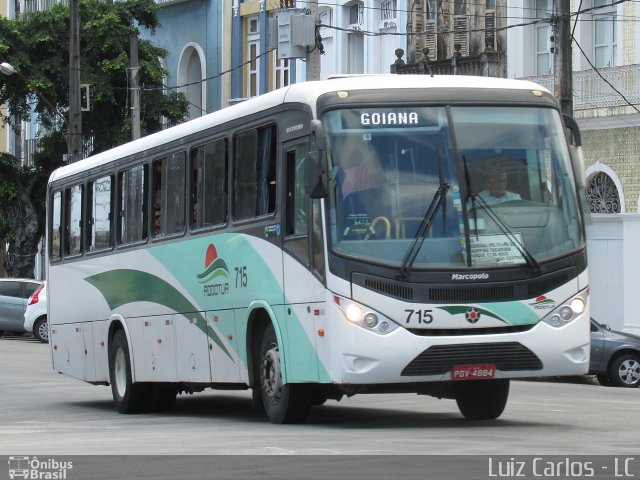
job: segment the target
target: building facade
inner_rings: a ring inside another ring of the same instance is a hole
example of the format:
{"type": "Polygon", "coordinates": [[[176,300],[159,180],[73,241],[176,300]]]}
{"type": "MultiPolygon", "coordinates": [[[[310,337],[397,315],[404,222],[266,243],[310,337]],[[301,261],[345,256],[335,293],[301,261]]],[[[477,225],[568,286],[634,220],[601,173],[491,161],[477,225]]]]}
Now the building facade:
{"type": "MultiPolygon", "coordinates": [[[[640,159],[640,45],[640,26],[637,21],[640,9],[637,2],[612,2],[608,0],[585,0],[572,3],[573,103],[574,116],[581,127],[589,184],[589,200],[592,213],[639,213],[640,175],[636,170],[640,159]]],[[[538,82],[553,91],[557,79],[554,74],[553,44],[554,32],[552,0],[513,0],[509,5],[508,16],[511,27],[508,34],[508,76],[514,78],[527,78],[538,82]]]]}
{"type": "MultiPolygon", "coordinates": [[[[320,80],[336,74],[389,73],[389,68],[396,58],[394,52],[397,48],[406,48],[407,9],[402,0],[333,0],[318,2],[318,35],[315,48],[320,49],[320,80]]],[[[273,20],[283,9],[296,8],[300,12],[307,12],[309,2],[270,0],[234,0],[232,26],[232,64],[234,68],[232,74],[232,97],[236,99],[252,97],[290,84],[307,80],[307,68],[304,58],[280,58],[278,51],[273,49],[273,20]]]]}
{"type": "Polygon", "coordinates": [[[396,59],[395,50],[399,48],[406,49],[406,31],[409,18],[405,2],[401,0],[375,0],[321,2],[319,9],[320,33],[325,54],[321,56],[321,79],[336,74],[376,74],[389,73],[390,66],[396,59]]]}
{"type": "MultiPolygon", "coordinates": [[[[571,15],[573,70],[573,114],[581,129],[587,179],[587,197],[592,214],[592,224],[588,227],[587,236],[593,317],[618,329],[640,334],[640,321],[635,313],[636,286],[640,281],[640,255],[636,247],[640,224],[640,79],[640,3],[631,1],[615,2],[608,0],[572,0],[571,15]]],[[[555,26],[552,0],[510,0],[507,15],[510,27],[508,31],[508,76],[515,78],[528,78],[541,84],[553,91],[558,80],[554,72],[555,26]]]]}
{"type": "Polygon", "coordinates": [[[230,76],[227,72],[231,69],[231,0],[156,0],[159,7],[158,15],[160,26],[153,35],[150,31],[142,31],[141,36],[169,52],[164,65],[167,71],[166,86],[184,93],[189,103],[189,118],[195,118],[224,107],[230,95],[230,76]]]}
{"type": "MultiPolygon", "coordinates": [[[[419,66],[421,71],[429,69],[428,73],[506,77],[506,0],[483,0],[471,2],[466,0],[407,0],[408,17],[407,30],[407,64],[419,66]]],[[[412,73],[412,68],[405,69],[395,68],[399,73],[412,73]]]]}

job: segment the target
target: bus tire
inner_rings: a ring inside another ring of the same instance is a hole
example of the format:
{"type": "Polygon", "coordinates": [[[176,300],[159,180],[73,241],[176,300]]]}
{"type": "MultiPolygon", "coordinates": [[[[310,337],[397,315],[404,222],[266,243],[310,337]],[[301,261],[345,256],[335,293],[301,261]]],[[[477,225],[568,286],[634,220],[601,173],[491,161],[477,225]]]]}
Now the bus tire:
{"type": "Polygon", "coordinates": [[[299,423],[305,420],[308,414],[310,407],[309,395],[304,385],[292,384],[282,384],[282,373],[278,342],[273,326],[269,325],[264,331],[261,343],[258,368],[260,372],[258,376],[263,406],[270,421],[275,424],[292,423],[299,423]]]}
{"type": "Polygon", "coordinates": [[[152,391],[148,383],[132,383],[132,377],[130,355],[126,335],[123,330],[118,330],[113,337],[109,351],[109,367],[111,388],[115,406],[119,413],[127,414],[144,412],[150,410],[152,399],[152,391]]]}
{"type": "Polygon", "coordinates": [[[459,409],[463,416],[468,420],[490,420],[498,418],[504,410],[508,398],[510,381],[507,379],[500,379],[496,380],[470,380],[457,384],[456,401],[459,409]]]}

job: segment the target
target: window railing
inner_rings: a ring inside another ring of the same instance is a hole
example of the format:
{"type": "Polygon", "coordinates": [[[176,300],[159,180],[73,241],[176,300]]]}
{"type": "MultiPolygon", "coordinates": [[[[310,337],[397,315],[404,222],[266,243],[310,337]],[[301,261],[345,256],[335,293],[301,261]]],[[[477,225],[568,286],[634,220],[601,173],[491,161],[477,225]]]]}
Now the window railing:
{"type": "Polygon", "coordinates": [[[68,4],[68,0],[20,0],[20,13],[27,13],[39,11],[46,11],[51,9],[54,5],[59,4],[68,4]]]}
{"type": "MultiPolygon", "coordinates": [[[[599,76],[595,70],[573,71],[573,110],[587,110],[595,108],[624,106],[628,105],[627,101],[599,76]]],[[[640,104],[640,65],[626,65],[598,69],[601,75],[632,104],[640,104]]],[[[554,80],[552,75],[527,77],[523,78],[537,83],[554,92],[554,80]]]]}
{"type": "Polygon", "coordinates": [[[396,20],[397,16],[397,0],[383,0],[380,5],[381,17],[381,21],[396,20]]]}

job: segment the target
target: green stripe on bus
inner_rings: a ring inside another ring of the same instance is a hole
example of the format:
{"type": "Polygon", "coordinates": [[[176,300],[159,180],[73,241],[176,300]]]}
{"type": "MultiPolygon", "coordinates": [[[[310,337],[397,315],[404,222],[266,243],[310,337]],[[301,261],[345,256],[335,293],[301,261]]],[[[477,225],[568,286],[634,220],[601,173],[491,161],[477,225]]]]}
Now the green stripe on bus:
{"type": "Polygon", "coordinates": [[[213,330],[207,328],[207,321],[195,306],[176,289],[164,280],[158,277],[145,272],[129,269],[119,269],[103,272],[84,279],[97,288],[105,299],[109,307],[113,310],[124,305],[136,302],[148,302],[162,305],[180,314],[191,313],[197,316],[197,327],[206,334],[209,332],[212,339],[233,362],[233,358],[220,338],[213,330]]]}

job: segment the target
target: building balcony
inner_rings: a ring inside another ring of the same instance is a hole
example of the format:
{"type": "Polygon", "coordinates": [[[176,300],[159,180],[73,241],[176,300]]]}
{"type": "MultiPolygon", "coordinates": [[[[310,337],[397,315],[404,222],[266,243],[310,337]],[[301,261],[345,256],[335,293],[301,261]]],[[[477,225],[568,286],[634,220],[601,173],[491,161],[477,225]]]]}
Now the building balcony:
{"type": "MultiPolygon", "coordinates": [[[[640,64],[622,66],[597,69],[603,77],[602,79],[595,70],[573,71],[573,107],[576,117],[604,116],[601,114],[594,114],[593,110],[607,109],[609,115],[633,113],[638,113],[629,103],[636,105],[640,103],[640,64]],[[611,86],[612,84],[618,92],[614,90],[611,86]],[[625,100],[620,93],[627,99],[625,100]]],[[[522,79],[534,81],[554,93],[554,77],[550,75],[527,77],[522,79]]]]}
{"type": "Polygon", "coordinates": [[[20,15],[21,14],[39,11],[44,11],[51,10],[52,7],[57,4],[68,4],[68,0],[19,0],[20,15]]]}

